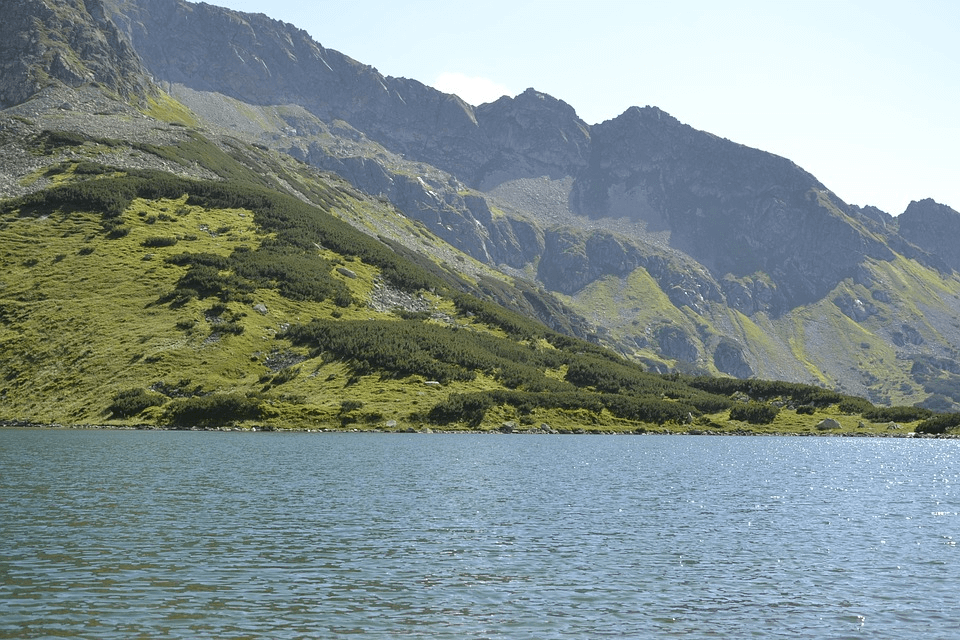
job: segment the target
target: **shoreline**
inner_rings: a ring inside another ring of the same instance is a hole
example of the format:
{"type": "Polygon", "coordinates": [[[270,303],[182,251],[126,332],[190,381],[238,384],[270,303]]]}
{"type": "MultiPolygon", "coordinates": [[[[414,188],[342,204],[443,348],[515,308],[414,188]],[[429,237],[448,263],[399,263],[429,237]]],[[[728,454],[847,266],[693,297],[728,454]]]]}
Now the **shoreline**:
{"type": "Polygon", "coordinates": [[[805,437],[927,439],[960,439],[960,434],[924,434],[912,432],[869,433],[825,431],[795,432],[766,432],[743,429],[724,431],[714,431],[701,429],[675,430],[664,429],[660,430],[637,429],[633,430],[602,430],[593,428],[561,429],[543,430],[539,428],[521,429],[438,429],[430,427],[394,429],[372,428],[368,429],[348,428],[326,428],[306,429],[300,428],[280,429],[267,425],[205,427],[197,426],[187,428],[142,424],[130,425],[42,423],[24,420],[0,420],[0,429],[78,430],[131,431],[187,431],[192,432],[310,434],[335,434],[339,433],[447,435],[590,435],[603,436],[654,436],[659,435],[676,436],[749,437],[805,437]]]}

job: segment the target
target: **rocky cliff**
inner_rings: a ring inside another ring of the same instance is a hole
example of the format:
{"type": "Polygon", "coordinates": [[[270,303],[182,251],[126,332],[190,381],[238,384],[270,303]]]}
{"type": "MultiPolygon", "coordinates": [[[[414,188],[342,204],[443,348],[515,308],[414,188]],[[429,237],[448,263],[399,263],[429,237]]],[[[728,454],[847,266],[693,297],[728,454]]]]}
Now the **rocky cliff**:
{"type": "Polygon", "coordinates": [[[476,110],[476,118],[488,148],[486,161],[468,179],[472,186],[487,191],[504,182],[523,177],[537,177],[546,176],[557,179],[577,174],[587,166],[591,141],[590,127],[578,117],[573,107],[560,100],[531,88],[514,98],[504,96],[492,103],[479,106],[476,110]]]}
{"type": "Polygon", "coordinates": [[[5,108],[23,102],[45,87],[58,84],[74,87],[95,83],[122,100],[141,99],[154,90],[136,53],[127,41],[121,37],[113,22],[108,20],[102,0],[19,0],[4,3],[4,13],[0,26],[0,107],[5,108]]]}
{"type": "Polygon", "coordinates": [[[943,260],[950,269],[960,272],[960,213],[948,206],[937,203],[931,199],[910,202],[904,213],[897,217],[899,234],[906,240],[943,260]]]}

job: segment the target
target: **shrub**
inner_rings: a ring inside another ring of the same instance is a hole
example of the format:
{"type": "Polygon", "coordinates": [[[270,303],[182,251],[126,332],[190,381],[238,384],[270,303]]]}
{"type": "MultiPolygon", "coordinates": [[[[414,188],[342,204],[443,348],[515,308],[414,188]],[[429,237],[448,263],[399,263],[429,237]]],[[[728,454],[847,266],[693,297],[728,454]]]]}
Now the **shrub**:
{"type": "Polygon", "coordinates": [[[74,170],[75,175],[84,175],[88,176],[108,174],[112,172],[110,168],[99,164],[87,161],[82,161],[77,163],[74,170]]]}
{"type": "Polygon", "coordinates": [[[148,248],[167,247],[176,245],[179,240],[175,237],[171,237],[156,236],[152,237],[148,237],[142,241],[141,245],[148,248]]]}
{"type": "Polygon", "coordinates": [[[158,394],[149,392],[141,388],[133,388],[121,391],[114,395],[112,402],[108,409],[115,417],[126,418],[136,416],[149,407],[162,405],[165,401],[164,397],[158,394]]]}
{"type": "Polygon", "coordinates": [[[487,410],[493,407],[495,403],[493,398],[487,394],[465,394],[453,393],[445,400],[439,403],[430,410],[427,417],[432,423],[443,425],[450,424],[461,420],[473,428],[479,426],[482,422],[487,410]]]}
{"type": "Polygon", "coordinates": [[[870,402],[865,399],[856,397],[847,397],[838,403],[838,408],[841,413],[850,415],[863,414],[875,410],[875,408],[870,402]]]}
{"type": "Polygon", "coordinates": [[[747,422],[753,424],[767,424],[772,423],[781,410],[777,407],[765,404],[752,402],[745,404],[739,404],[731,407],[729,416],[731,420],[738,420],[747,422]]]}
{"type": "Polygon", "coordinates": [[[177,284],[177,292],[194,291],[198,297],[204,298],[216,296],[225,301],[241,298],[243,294],[249,294],[255,290],[255,285],[243,278],[233,274],[221,274],[217,267],[203,264],[194,264],[180,279],[177,284]]]}
{"type": "Polygon", "coordinates": [[[363,407],[363,403],[361,401],[353,400],[342,400],[340,407],[340,413],[348,413],[359,409],[363,407]]]}
{"type": "Polygon", "coordinates": [[[822,407],[843,401],[846,397],[836,392],[810,385],[780,381],[771,381],[751,379],[739,379],[716,377],[694,377],[685,380],[688,385],[716,394],[730,395],[741,393],[754,400],[765,401],[780,397],[788,399],[795,404],[810,405],[816,407],[822,407]]]}
{"type": "Polygon", "coordinates": [[[237,421],[257,419],[263,417],[263,409],[259,398],[234,394],[215,394],[202,396],[176,399],[170,405],[165,416],[172,426],[181,427],[190,427],[194,426],[205,427],[222,425],[237,421]]]}
{"type": "Polygon", "coordinates": [[[897,406],[893,407],[881,407],[863,412],[862,417],[873,422],[912,422],[918,420],[930,418],[934,414],[931,410],[926,408],[913,406],[897,406]]]}
{"type": "Polygon", "coordinates": [[[916,433],[935,434],[943,434],[950,430],[960,427],[960,413],[953,413],[934,416],[925,420],[918,425],[916,429],[916,433]]]}
{"type": "Polygon", "coordinates": [[[217,254],[209,253],[184,253],[169,257],[165,260],[169,263],[180,266],[190,266],[201,265],[215,268],[218,270],[226,270],[230,267],[230,263],[226,257],[217,254]]]}
{"type": "Polygon", "coordinates": [[[269,379],[269,386],[276,386],[284,384],[294,379],[299,375],[301,370],[300,367],[295,367],[291,366],[280,370],[269,379]]]}
{"type": "Polygon", "coordinates": [[[49,152],[59,148],[76,146],[80,146],[85,143],[89,138],[79,133],[67,131],[51,130],[44,130],[38,138],[42,145],[45,151],[49,152]]]}
{"type": "Polygon", "coordinates": [[[215,326],[216,333],[235,335],[242,335],[245,330],[244,324],[237,320],[226,321],[215,326]]]}
{"type": "Polygon", "coordinates": [[[413,311],[401,308],[396,308],[392,312],[403,320],[428,320],[431,316],[431,311],[413,311]]]}

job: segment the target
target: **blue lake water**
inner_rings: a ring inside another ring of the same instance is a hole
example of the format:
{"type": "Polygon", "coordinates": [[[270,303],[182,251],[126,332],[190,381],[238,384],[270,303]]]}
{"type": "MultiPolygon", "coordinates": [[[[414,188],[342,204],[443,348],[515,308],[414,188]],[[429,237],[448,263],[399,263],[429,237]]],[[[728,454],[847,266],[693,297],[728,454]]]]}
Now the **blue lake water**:
{"type": "Polygon", "coordinates": [[[960,441],[905,439],[646,436],[567,436],[320,434],[18,430],[0,430],[0,638],[603,638],[948,638],[960,636],[960,559],[955,541],[960,538],[960,441]]]}

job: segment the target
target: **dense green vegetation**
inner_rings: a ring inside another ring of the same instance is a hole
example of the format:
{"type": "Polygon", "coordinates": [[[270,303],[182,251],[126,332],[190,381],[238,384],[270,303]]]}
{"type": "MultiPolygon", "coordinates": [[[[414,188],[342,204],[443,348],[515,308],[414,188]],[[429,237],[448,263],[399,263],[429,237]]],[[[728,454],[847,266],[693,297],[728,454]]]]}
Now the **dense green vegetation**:
{"type": "Polygon", "coordinates": [[[780,411],[779,407],[774,406],[757,402],[752,402],[745,404],[739,404],[730,408],[730,419],[744,421],[753,424],[769,424],[773,422],[780,411]]]}
{"type": "Polygon", "coordinates": [[[170,402],[165,415],[169,424],[181,428],[218,426],[224,424],[261,418],[264,413],[262,399],[256,396],[248,396],[233,393],[174,399],[170,402]]]}
{"type": "Polygon", "coordinates": [[[729,409],[729,419],[755,425],[772,424],[780,412],[780,404],[805,408],[797,414],[813,414],[816,406],[824,407],[851,401],[879,420],[918,418],[927,412],[913,408],[878,409],[866,402],[807,385],[745,380],[721,380],[655,375],[590,344],[558,338],[564,349],[548,343],[546,348],[510,341],[486,333],[413,319],[351,322],[318,319],[289,329],[284,336],[295,344],[312,348],[312,355],[349,363],[355,379],[372,374],[400,377],[419,375],[443,384],[473,381],[480,372],[499,382],[503,388],[450,395],[427,412],[425,418],[437,425],[465,424],[477,428],[494,407],[509,407],[523,417],[540,410],[585,410],[593,414],[607,413],[614,418],[626,422],[657,424],[688,423],[697,418],[729,409]],[[563,371],[562,378],[549,373],[563,371]]]}
{"type": "Polygon", "coordinates": [[[694,409],[691,405],[669,401],[650,396],[635,396],[620,394],[598,393],[586,390],[555,392],[536,392],[497,390],[466,394],[453,394],[433,407],[427,416],[430,421],[439,425],[448,425],[463,422],[473,427],[480,426],[486,417],[487,411],[497,406],[509,406],[523,418],[529,416],[537,410],[560,410],[574,413],[580,421],[589,424],[595,423],[604,412],[626,424],[631,424],[638,428],[643,424],[662,425],[668,422],[683,424],[694,409]]]}
{"type": "Polygon", "coordinates": [[[857,398],[855,399],[833,391],[814,386],[788,382],[747,379],[746,380],[729,378],[690,377],[685,379],[689,385],[708,392],[724,395],[743,394],[757,401],[769,401],[780,397],[789,398],[795,405],[808,405],[816,407],[822,407],[847,401],[863,401],[863,407],[873,407],[868,401],[857,398]]]}
{"type": "Polygon", "coordinates": [[[107,409],[114,415],[123,418],[129,418],[134,417],[151,407],[163,405],[165,401],[163,396],[157,393],[152,392],[142,388],[133,388],[124,390],[114,394],[112,402],[107,409]]]}
{"type": "MultiPolygon", "coordinates": [[[[116,237],[115,229],[121,227],[120,217],[134,199],[174,199],[189,193],[188,204],[207,208],[248,209],[254,212],[256,221],[265,233],[274,235],[264,241],[262,253],[252,255],[241,248],[233,262],[217,265],[225,269],[236,267],[258,279],[288,280],[291,291],[303,290],[298,295],[310,295],[311,289],[319,289],[311,295],[327,295],[329,284],[317,285],[313,266],[304,264],[304,252],[316,253],[319,248],[325,248],[342,255],[354,257],[380,268],[383,276],[399,288],[410,291],[433,288],[442,284],[437,276],[400,258],[386,246],[338,219],[292,197],[244,184],[194,181],[150,171],[130,171],[127,175],[66,184],[6,202],[0,212],[19,210],[22,214],[38,215],[64,209],[101,212],[106,231],[116,237]]],[[[152,237],[147,239],[146,246],[168,246],[176,243],[172,239],[152,237]]],[[[337,202],[337,194],[328,193],[329,207],[337,202]]]]}
{"type": "Polygon", "coordinates": [[[960,413],[954,413],[950,414],[944,414],[931,417],[921,422],[916,428],[916,433],[929,434],[943,434],[960,429],[960,413]]]}
{"type": "Polygon", "coordinates": [[[357,375],[383,372],[399,376],[419,375],[443,383],[454,381],[472,381],[479,372],[488,373],[509,388],[565,390],[573,387],[543,375],[543,370],[560,366],[564,358],[555,349],[538,349],[483,332],[420,321],[421,320],[353,320],[315,320],[305,325],[294,326],[283,335],[295,344],[313,347],[316,356],[325,354],[350,363],[357,375]]]}

